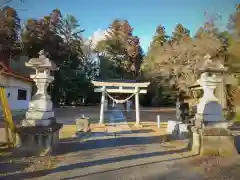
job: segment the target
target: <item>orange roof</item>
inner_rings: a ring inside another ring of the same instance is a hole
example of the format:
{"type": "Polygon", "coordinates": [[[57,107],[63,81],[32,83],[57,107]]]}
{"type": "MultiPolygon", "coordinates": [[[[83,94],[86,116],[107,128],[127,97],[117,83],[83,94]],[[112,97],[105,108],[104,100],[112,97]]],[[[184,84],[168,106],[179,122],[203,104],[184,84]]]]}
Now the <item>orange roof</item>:
{"type": "Polygon", "coordinates": [[[1,69],[5,70],[1,73],[8,76],[11,76],[15,78],[30,82],[34,82],[33,81],[31,78],[24,75],[20,73],[16,72],[15,72],[3,64],[4,63],[0,61],[0,65],[1,69]]]}

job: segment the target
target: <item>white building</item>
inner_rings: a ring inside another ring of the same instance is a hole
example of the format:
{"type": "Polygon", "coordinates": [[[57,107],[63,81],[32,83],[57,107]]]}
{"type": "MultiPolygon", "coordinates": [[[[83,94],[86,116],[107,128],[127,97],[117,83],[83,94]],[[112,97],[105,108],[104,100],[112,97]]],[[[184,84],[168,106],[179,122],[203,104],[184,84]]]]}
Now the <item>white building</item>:
{"type": "Polygon", "coordinates": [[[32,90],[33,84],[34,83],[32,79],[21,74],[13,71],[8,68],[2,63],[0,63],[0,70],[1,68],[0,75],[0,84],[5,86],[6,88],[6,97],[7,95],[9,105],[11,110],[14,111],[16,110],[19,111],[28,109],[29,103],[31,99],[32,94],[32,90]]]}

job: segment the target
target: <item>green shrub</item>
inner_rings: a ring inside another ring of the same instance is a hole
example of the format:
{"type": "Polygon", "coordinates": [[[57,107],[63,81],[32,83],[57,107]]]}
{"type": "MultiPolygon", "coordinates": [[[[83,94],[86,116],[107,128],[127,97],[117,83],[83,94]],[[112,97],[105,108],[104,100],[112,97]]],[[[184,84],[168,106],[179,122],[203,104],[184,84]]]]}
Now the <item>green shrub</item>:
{"type": "Polygon", "coordinates": [[[240,122],[240,112],[238,111],[237,110],[234,120],[234,122],[240,122]]]}

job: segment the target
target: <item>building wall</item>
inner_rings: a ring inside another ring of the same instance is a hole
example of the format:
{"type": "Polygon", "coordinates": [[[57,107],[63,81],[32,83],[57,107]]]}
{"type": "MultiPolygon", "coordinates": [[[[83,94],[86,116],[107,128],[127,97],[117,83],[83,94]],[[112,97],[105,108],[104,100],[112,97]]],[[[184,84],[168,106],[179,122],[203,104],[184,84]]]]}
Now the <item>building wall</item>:
{"type": "MultiPolygon", "coordinates": [[[[6,86],[6,95],[8,99],[9,107],[10,105],[11,110],[23,110],[28,109],[29,103],[31,99],[32,85],[32,83],[30,82],[24,81],[20,79],[17,79],[13,77],[9,76],[0,75],[0,83],[6,86]],[[18,100],[18,91],[19,89],[24,90],[26,90],[26,100],[18,100]]],[[[1,106],[0,108],[1,110],[1,106]]]]}

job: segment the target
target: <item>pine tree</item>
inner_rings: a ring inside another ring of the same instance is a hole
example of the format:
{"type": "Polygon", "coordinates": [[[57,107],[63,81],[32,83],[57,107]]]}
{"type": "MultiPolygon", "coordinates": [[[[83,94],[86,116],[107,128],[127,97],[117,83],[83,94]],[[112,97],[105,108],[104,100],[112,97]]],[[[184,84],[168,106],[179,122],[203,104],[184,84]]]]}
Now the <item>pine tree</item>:
{"type": "Polygon", "coordinates": [[[240,35],[240,4],[237,4],[236,9],[236,11],[230,15],[228,26],[229,30],[233,33],[238,36],[239,39],[240,35]]]}
{"type": "Polygon", "coordinates": [[[151,43],[151,47],[160,46],[158,45],[162,46],[163,44],[164,43],[168,41],[169,37],[170,36],[167,36],[165,31],[165,27],[161,25],[159,25],[156,30],[155,34],[151,43]]]}
{"type": "Polygon", "coordinates": [[[3,50],[11,51],[11,49],[18,48],[20,47],[19,35],[21,27],[20,24],[20,20],[16,11],[16,10],[10,7],[5,7],[1,9],[0,10],[0,48],[1,52],[3,50]]]}
{"type": "Polygon", "coordinates": [[[190,31],[187,29],[181,24],[177,24],[171,38],[171,41],[174,43],[178,43],[183,40],[188,40],[190,36],[190,31]]]}
{"type": "MultiPolygon", "coordinates": [[[[122,78],[126,77],[127,78],[136,78],[139,74],[140,69],[140,65],[142,61],[143,56],[143,52],[141,48],[139,39],[138,37],[133,35],[133,29],[129,23],[129,22],[125,20],[121,20],[117,19],[112,22],[108,29],[108,33],[105,40],[99,42],[96,49],[100,52],[104,52],[105,55],[108,56],[109,60],[112,63],[104,63],[109,65],[109,70],[111,66],[112,71],[116,72],[118,73],[112,73],[122,78]]],[[[105,60],[107,59],[105,58],[101,58],[105,60]]]]}

